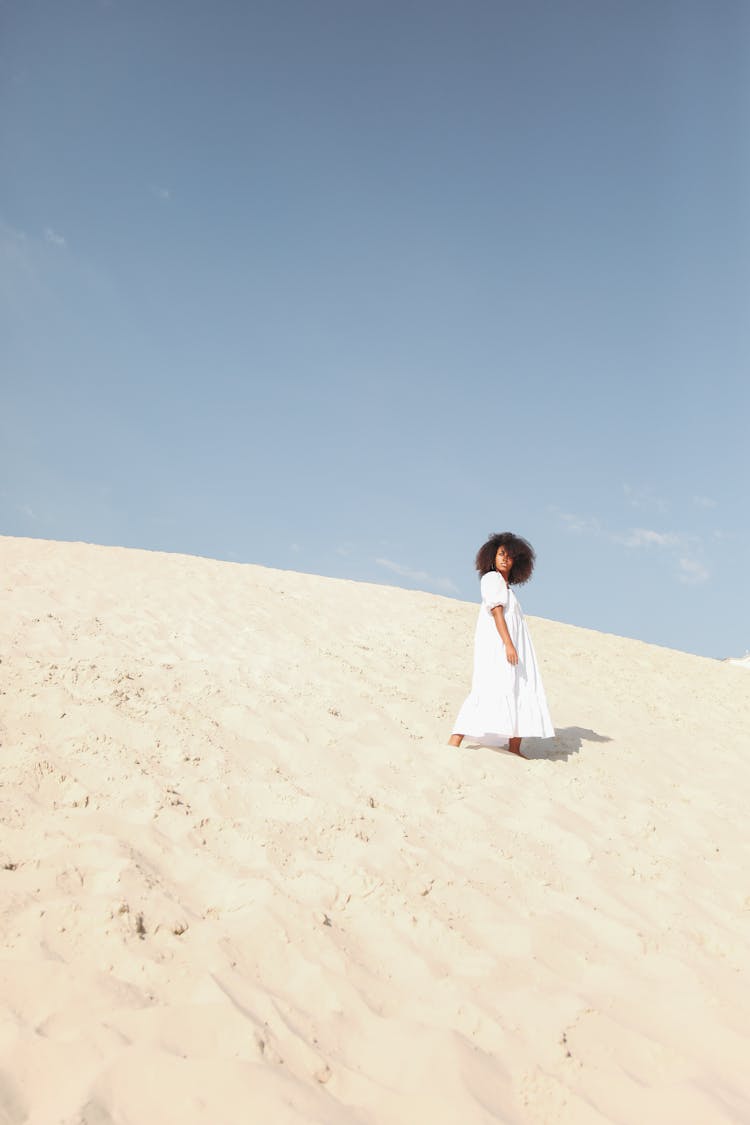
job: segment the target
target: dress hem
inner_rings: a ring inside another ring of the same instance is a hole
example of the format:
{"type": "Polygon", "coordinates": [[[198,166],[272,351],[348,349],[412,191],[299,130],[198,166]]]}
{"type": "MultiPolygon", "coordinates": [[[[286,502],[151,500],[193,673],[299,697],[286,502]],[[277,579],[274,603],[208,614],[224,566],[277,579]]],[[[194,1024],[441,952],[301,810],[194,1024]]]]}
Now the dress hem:
{"type": "Polygon", "coordinates": [[[529,733],[508,733],[493,731],[473,732],[469,730],[453,730],[451,735],[457,735],[465,738],[476,739],[490,738],[495,739],[526,738],[532,738],[547,739],[556,737],[554,731],[550,734],[537,732],[529,733]]]}

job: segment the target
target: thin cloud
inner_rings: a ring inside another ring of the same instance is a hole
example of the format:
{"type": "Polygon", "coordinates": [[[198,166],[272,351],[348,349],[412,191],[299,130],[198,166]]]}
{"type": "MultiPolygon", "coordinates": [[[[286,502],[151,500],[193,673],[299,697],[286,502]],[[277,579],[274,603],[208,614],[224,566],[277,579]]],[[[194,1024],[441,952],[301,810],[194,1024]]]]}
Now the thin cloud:
{"type": "Polygon", "coordinates": [[[713,498],[702,495],[697,495],[693,497],[694,504],[698,507],[706,509],[714,508],[717,506],[717,502],[713,498]]]}
{"type": "Polygon", "coordinates": [[[446,593],[459,593],[458,589],[452,581],[446,578],[438,578],[424,571],[417,570],[385,558],[378,558],[374,560],[377,565],[413,582],[425,583],[434,589],[446,593]]]}
{"type": "Polygon", "coordinates": [[[679,561],[679,578],[681,582],[691,585],[701,584],[709,579],[710,573],[704,565],[695,559],[682,557],[679,561]]]}
{"type": "Polygon", "coordinates": [[[625,535],[612,535],[613,540],[629,547],[657,546],[662,547],[675,546],[680,543],[680,537],[673,533],[665,533],[643,528],[635,528],[625,535]]]}
{"type": "Polygon", "coordinates": [[[415,580],[424,580],[430,576],[425,572],[414,570],[388,559],[379,557],[375,559],[376,564],[397,574],[404,577],[408,577],[415,580]]]}
{"type": "Polygon", "coordinates": [[[46,241],[56,246],[63,248],[67,246],[67,241],[65,237],[49,227],[45,228],[44,236],[46,241]]]}
{"type": "Polygon", "coordinates": [[[3,240],[7,240],[12,243],[24,245],[29,241],[28,236],[25,231],[0,221],[0,236],[3,240]]]}
{"type": "Polygon", "coordinates": [[[171,191],[165,187],[154,186],[152,189],[153,194],[159,199],[167,203],[171,199],[172,195],[171,191]]]}
{"type": "MultiPolygon", "coordinates": [[[[702,552],[703,544],[699,536],[682,533],[660,531],[652,528],[636,527],[619,533],[602,527],[594,517],[580,516],[551,509],[569,531],[598,536],[602,539],[629,549],[665,550],[678,567],[677,576],[683,584],[696,585],[706,582],[710,576],[708,568],[696,559],[696,553],[702,552]]],[[[725,534],[720,531],[713,531],[714,538],[721,539],[725,534]]]]}
{"type": "Polygon", "coordinates": [[[685,538],[673,532],[662,532],[648,528],[636,527],[620,533],[604,528],[596,517],[582,515],[554,510],[557,517],[568,531],[580,534],[586,534],[599,536],[611,542],[631,548],[648,547],[652,546],[665,547],[685,546],[685,538]]]}
{"type": "Polygon", "coordinates": [[[626,483],[622,485],[625,498],[629,506],[637,509],[654,511],[662,513],[667,510],[667,502],[647,487],[642,487],[636,488],[626,483]]]}
{"type": "Polygon", "coordinates": [[[594,517],[559,511],[555,514],[570,532],[580,533],[601,534],[601,527],[598,520],[594,517]]]}

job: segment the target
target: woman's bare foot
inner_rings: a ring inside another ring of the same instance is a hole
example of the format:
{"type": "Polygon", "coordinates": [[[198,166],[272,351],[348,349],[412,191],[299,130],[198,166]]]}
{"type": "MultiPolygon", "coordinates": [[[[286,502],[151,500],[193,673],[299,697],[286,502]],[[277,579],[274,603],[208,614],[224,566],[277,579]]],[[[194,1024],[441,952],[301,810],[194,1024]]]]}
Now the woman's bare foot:
{"type": "Polygon", "coordinates": [[[509,752],[527,760],[520,750],[521,742],[521,738],[509,738],[508,748],[509,752]]]}
{"type": "Polygon", "coordinates": [[[448,745],[455,747],[460,747],[464,736],[459,734],[452,734],[449,740],[448,745]]]}

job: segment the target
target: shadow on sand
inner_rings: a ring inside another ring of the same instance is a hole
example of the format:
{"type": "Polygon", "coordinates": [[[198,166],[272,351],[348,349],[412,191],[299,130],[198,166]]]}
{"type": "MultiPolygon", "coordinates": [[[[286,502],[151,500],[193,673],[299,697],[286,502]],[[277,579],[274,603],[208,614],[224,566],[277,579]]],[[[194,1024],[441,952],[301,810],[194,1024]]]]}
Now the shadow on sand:
{"type": "MultiPolygon", "coordinates": [[[[524,757],[529,760],[566,760],[581,750],[585,742],[604,743],[612,741],[610,736],[603,735],[586,728],[574,726],[556,729],[554,739],[528,738],[522,740],[521,751],[524,757]]],[[[478,740],[466,740],[471,749],[485,748],[497,753],[512,757],[505,746],[489,745],[478,740]]]]}

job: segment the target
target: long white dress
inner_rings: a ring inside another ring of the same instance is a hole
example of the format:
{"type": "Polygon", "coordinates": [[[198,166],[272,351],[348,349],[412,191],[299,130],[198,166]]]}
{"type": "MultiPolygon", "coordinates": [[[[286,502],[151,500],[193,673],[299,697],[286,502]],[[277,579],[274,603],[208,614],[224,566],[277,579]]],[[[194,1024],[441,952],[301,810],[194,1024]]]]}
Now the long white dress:
{"type": "Polygon", "coordinates": [[[454,732],[494,745],[513,737],[554,737],[554,731],[531,639],[517,597],[499,572],[489,572],[481,578],[480,587],[482,602],[476,627],[473,677],[471,691],[460,710],[454,725],[454,732]],[[518,654],[518,665],[508,663],[503,642],[491,612],[497,606],[503,606],[509,634],[518,654]]]}

